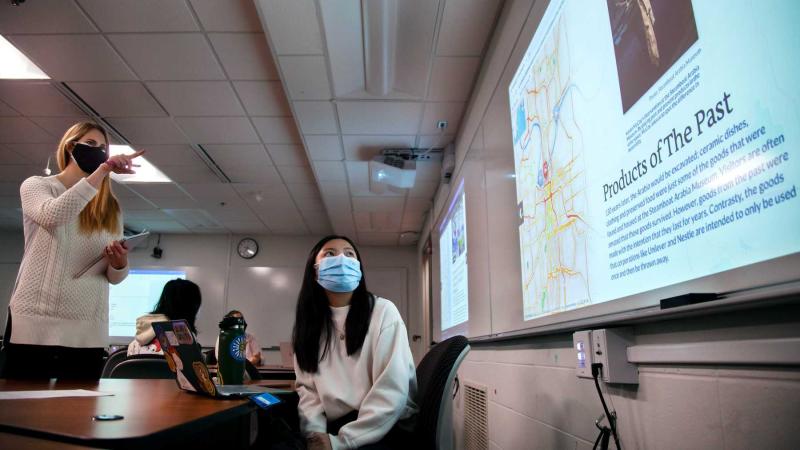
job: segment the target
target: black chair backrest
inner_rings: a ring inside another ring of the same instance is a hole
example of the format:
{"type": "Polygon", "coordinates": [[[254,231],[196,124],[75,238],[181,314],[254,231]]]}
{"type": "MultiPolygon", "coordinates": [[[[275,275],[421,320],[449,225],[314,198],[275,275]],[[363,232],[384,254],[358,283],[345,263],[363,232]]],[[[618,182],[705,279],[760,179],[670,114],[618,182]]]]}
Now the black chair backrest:
{"type": "Polygon", "coordinates": [[[108,378],[113,368],[122,361],[126,359],[127,355],[127,347],[125,347],[117,350],[107,357],[104,367],[102,371],[101,378],[108,378]]]}
{"type": "Polygon", "coordinates": [[[443,391],[446,387],[448,378],[457,360],[468,344],[467,338],[463,336],[455,336],[437,344],[429,350],[417,367],[416,371],[418,388],[416,401],[419,408],[415,430],[416,440],[422,448],[431,449],[436,448],[437,442],[437,431],[440,409],[444,395],[451,395],[443,391]]]}
{"type": "Polygon", "coordinates": [[[251,380],[260,380],[263,378],[262,377],[256,366],[252,364],[249,360],[245,360],[245,370],[251,380]]]}
{"type": "Polygon", "coordinates": [[[173,379],[177,376],[170,369],[164,357],[160,355],[138,355],[124,360],[111,369],[110,373],[108,378],[145,379],[173,379]]]}

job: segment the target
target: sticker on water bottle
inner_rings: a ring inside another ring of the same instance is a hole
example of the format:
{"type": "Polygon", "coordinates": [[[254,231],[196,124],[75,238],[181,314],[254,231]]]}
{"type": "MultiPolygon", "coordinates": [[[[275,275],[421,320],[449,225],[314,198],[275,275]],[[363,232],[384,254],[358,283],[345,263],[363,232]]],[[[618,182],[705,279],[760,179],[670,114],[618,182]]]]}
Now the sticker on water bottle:
{"type": "Polygon", "coordinates": [[[258,406],[266,410],[279,403],[281,403],[280,399],[269,393],[265,392],[257,395],[251,396],[250,399],[252,401],[258,406]]]}
{"type": "Polygon", "coordinates": [[[230,353],[234,360],[241,362],[245,361],[246,345],[246,340],[244,335],[239,335],[232,340],[229,347],[230,353]]]}

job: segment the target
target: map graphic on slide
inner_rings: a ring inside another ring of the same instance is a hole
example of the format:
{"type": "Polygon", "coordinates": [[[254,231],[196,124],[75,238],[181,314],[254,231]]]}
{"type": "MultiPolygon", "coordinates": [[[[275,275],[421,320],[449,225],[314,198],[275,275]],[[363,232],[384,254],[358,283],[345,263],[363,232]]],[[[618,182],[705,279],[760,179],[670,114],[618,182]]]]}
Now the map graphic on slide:
{"type": "Polygon", "coordinates": [[[586,187],[583,156],[583,144],[574,99],[579,90],[570,80],[570,57],[568,45],[568,31],[564,23],[557,18],[552,25],[554,27],[538,48],[529,48],[516,79],[512,82],[511,107],[519,215],[524,315],[525,320],[570,309],[590,301],[589,294],[586,232],[587,228],[583,215],[586,208],[586,187]]]}

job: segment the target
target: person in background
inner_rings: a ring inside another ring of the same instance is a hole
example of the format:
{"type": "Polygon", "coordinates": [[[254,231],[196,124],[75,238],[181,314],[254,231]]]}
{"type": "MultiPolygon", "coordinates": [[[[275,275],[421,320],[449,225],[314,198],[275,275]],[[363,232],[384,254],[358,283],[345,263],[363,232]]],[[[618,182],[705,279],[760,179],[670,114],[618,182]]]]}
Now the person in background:
{"type": "Polygon", "coordinates": [[[402,448],[404,437],[402,422],[413,417],[418,409],[414,401],[417,386],[415,368],[404,323],[394,303],[369,293],[362,271],[363,262],[353,242],[344,236],[327,236],[317,243],[309,254],[297,304],[293,340],[300,426],[309,449],[356,448],[373,444],[386,448],[402,448]]]}
{"type": "Polygon", "coordinates": [[[152,327],[153,322],[185,319],[193,334],[197,334],[195,323],[196,317],[202,302],[199,286],[191,281],[182,279],[175,279],[167,282],[163,289],[159,300],[152,312],[136,319],[136,337],[128,346],[128,356],[143,354],[163,354],[163,351],[152,327]]]}
{"type": "Polygon", "coordinates": [[[109,156],[107,132],[99,125],[88,121],[74,124],[65,132],[57,148],[56,157],[60,173],[53,176],[32,176],[21,184],[20,191],[24,230],[25,250],[10,301],[3,344],[6,361],[3,375],[7,378],[63,378],[96,379],[101,375],[108,338],[108,306],[109,284],[119,284],[128,274],[127,248],[119,241],[123,236],[123,224],[120,205],[113,194],[109,177],[110,173],[133,174],[133,160],[144,151],[126,155],[109,156]],[[79,277],[74,277],[101,254],[105,260],[79,277]]]}
{"type": "MultiPolygon", "coordinates": [[[[262,355],[260,347],[254,336],[250,332],[245,332],[246,342],[246,351],[245,353],[246,359],[256,367],[262,364],[262,355]]],[[[232,310],[226,314],[225,317],[238,317],[244,319],[243,314],[237,310],[232,310]]],[[[219,347],[219,338],[218,336],[215,345],[215,355],[218,359],[219,347]]]]}

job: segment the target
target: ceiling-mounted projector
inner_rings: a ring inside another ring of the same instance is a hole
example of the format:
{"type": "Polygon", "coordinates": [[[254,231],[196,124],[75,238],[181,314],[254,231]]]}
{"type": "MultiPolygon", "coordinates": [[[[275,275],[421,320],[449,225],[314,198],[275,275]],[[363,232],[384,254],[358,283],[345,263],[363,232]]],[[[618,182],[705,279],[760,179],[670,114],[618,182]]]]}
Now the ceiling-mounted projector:
{"type": "Polygon", "coordinates": [[[382,154],[369,161],[370,175],[370,190],[374,193],[382,193],[386,191],[387,186],[403,189],[410,188],[414,186],[416,175],[416,163],[401,156],[389,154],[382,154]]]}

